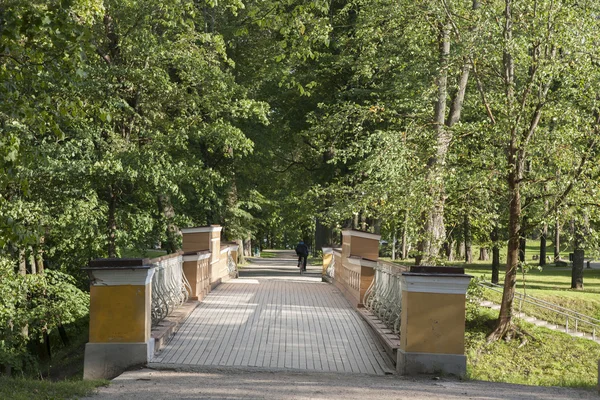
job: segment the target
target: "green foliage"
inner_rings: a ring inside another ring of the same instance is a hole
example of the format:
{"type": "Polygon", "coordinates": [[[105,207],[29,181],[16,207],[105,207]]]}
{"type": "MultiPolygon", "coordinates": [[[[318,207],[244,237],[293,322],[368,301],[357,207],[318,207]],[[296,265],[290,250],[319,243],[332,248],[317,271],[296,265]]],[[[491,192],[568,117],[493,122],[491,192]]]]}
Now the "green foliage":
{"type": "Polygon", "coordinates": [[[16,275],[10,264],[4,260],[0,266],[0,332],[0,364],[11,366],[17,370],[23,367],[22,358],[27,354],[27,343],[34,341],[42,341],[44,333],[52,332],[59,325],[66,325],[88,314],[89,310],[89,295],[78,289],[75,285],[74,279],[69,275],[55,271],[48,271],[44,274],[16,275]]]}
{"type": "Polygon", "coordinates": [[[469,283],[467,290],[466,297],[466,320],[475,320],[480,315],[480,311],[481,307],[480,304],[484,297],[484,290],[479,284],[480,280],[486,277],[479,278],[474,276],[469,283]]]}

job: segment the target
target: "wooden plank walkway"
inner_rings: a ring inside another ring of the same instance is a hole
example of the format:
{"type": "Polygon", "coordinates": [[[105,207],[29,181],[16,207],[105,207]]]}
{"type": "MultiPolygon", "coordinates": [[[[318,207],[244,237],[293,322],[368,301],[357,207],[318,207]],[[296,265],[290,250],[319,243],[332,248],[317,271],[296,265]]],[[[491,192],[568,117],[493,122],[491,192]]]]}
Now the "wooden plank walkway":
{"type": "Polygon", "coordinates": [[[251,367],[374,374],[381,375],[393,373],[394,369],[387,354],[373,334],[370,328],[334,286],[320,282],[318,269],[313,269],[313,279],[308,275],[300,276],[292,260],[287,262],[282,260],[279,268],[286,276],[274,276],[272,262],[268,267],[271,276],[260,277],[255,266],[252,274],[256,279],[242,278],[224,283],[211,292],[193,312],[173,339],[150,363],[158,367],[162,364],[174,365],[251,367]]]}

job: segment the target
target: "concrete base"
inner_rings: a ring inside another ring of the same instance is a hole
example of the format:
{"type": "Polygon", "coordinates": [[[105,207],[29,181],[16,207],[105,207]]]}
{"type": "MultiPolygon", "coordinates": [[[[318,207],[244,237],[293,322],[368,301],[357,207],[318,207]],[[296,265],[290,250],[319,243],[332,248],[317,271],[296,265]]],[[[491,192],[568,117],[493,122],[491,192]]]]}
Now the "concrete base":
{"type": "Polygon", "coordinates": [[[146,343],[87,343],[85,348],[84,369],[84,379],[110,379],[114,378],[130,368],[136,366],[145,365],[153,357],[154,347],[154,339],[146,343]]]}
{"type": "Polygon", "coordinates": [[[408,352],[398,349],[397,354],[397,361],[396,368],[398,373],[402,375],[431,374],[446,374],[458,376],[464,376],[466,373],[466,356],[462,355],[452,354],[415,353],[408,352]]]}

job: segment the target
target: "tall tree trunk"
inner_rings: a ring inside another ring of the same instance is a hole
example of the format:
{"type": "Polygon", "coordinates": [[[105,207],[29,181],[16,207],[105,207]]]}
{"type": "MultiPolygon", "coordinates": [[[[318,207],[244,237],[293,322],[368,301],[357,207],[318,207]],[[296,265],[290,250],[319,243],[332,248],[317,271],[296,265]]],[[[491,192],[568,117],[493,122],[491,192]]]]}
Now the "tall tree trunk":
{"type": "Polygon", "coordinates": [[[431,263],[438,257],[445,233],[443,215],[444,217],[445,191],[443,181],[443,167],[452,136],[450,130],[446,129],[445,122],[447,95],[448,66],[450,51],[450,23],[446,20],[439,28],[438,42],[439,48],[439,74],[437,78],[437,99],[435,107],[433,123],[436,131],[436,153],[428,162],[428,173],[431,184],[430,191],[432,202],[431,208],[422,215],[424,224],[423,236],[419,242],[418,248],[419,254],[416,260],[417,265],[431,263]]]}
{"type": "Polygon", "coordinates": [[[236,242],[238,245],[238,260],[235,261],[240,264],[241,264],[245,263],[244,244],[243,240],[241,239],[237,239],[236,242]]]}
{"type": "Polygon", "coordinates": [[[464,240],[459,240],[457,241],[456,242],[456,259],[464,259],[465,257],[465,245],[464,240]]]}
{"type": "Polygon", "coordinates": [[[43,250],[41,250],[41,246],[38,246],[34,248],[35,254],[35,261],[36,269],[38,274],[42,274],[44,273],[43,254],[43,250]]]}
{"type": "Polygon", "coordinates": [[[480,247],[479,257],[478,260],[483,261],[488,261],[489,259],[488,248],[482,247],[480,247]]]}
{"type": "Polygon", "coordinates": [[[252,251],[252,241],[250,237],[243,239],[243,245],[242,249],[243,253],[244,256],[249,257],[253,256],[252,251]]]}
{"type": "Polygon", "coordinates": [[[321,248],[326,246],[326,240],[327,232],[328,228],[324,225],[322,224],[320,219],[316,217],[315,222],[315,247],[314,251],[317,251],[323,249],[321,248]]]}
{"type": "Polygon", "coordinates": [[[24,249],[19,249],[19,274],[23,276],[27,275],[26,258],[26,250],[24,249]]]}
{"type": "Polygon", "coordinates": [[[454,250],[455,242],[452,238],[448,237],[444,243],[444,252],[448,261],[453,261],[454,259],[454,250]]]}
{"type": "Polygon", "coordinates": [[[373,233],[379,235],[381,234],[381,223],[380,219],[373,219],[373,233]]]}
{"type": "Polygon", "coordinates": [[[558,216],[555,217],[554,238],[554,262],[557,262],[561,260],[560,253],[560,226],[558,216]]]}
{"type": "Polygon", "coordinates": [[[572,224],[574,233],[573,237],[574,237],[573,245],[574,249],[572,273],[571,288],[583,290],[584,257],[584,251],[582,247],[584,233],[583,229],[582,224],[578,222],[572,221],[572,224]]]}
{"type": "Polygon", "coordinates": [[[175,211],[169,196],[162,194],[164,195],[159,195],[158,200],[159,210],[162,214],[166,221],[166,229],[165,233],[166,237],[166,241],[164,242],[162,247],[170,254],[175,252],[179,249],[177,238],[181,233],[178,227],[173,222],[175,215],[175,211]]]}
{"type": "Polygon", "coordinates": [[[109,199],[108,212],[107,223],[108,257],[111,258],[117,258],[116,247],[116,208],[117,198],[112,186],[109,186],[109,199]]]}
{"type": "Polygon", "coordinates": [[[571,288],[576,289],[583,290],[584,288],[583,284],[584,264],[584,250],[579,248],[574,250],[573,261],[572,273],[571,288]]]}
{"type": "MultiPolygon", "coordinates": [[[[511,171],[509,174],[508,182],[510,193],[509,220],[508,232],[509,236],[507,258],[507,262],[501,307],[497,324],[494,330],[487,339],[492,340],[496,340],[502,338],[511,328],[512,322],[513,304],[516,284],[517,268],[519,264],[520,235],[521,231],[520,226],[521,213],[520,182],[516,173],[511,171]]],[[[516,142],[515,147],[511,150],[516,151],[516,142]]]]}
{"type": "Polygon", "coordinates": [[[492,243],[492,283],[498,284],[499,280],[500,254],[499,239],[499,234],[497,225],[495,225],[490,235],[492,243]]]}
{"type": "Polygon", "coordinates": [[[545,266],[546,264],[547,250],[547,241],[548,227],[547,223],[544,222],[542,228],[540,238],[540,244],[539,265],[541,266],[545,266]]]}
{"type": "Polygon", "coordinates": [[[392,249],[391,258],[393,262],[396,258],[396,231],[395,226],[393,232],[392,245],[392,249]]]}
{"type": "MultiPolygon", "coordinates": [[[[519,264],[519,245],[521,214],[521,199],[520,186],[523,170],[523,160],[520,156],[517,135],[517,126],[512,125],[510,133],[511,138],[507,151],[508,171],[507,178],[510,200],[509,211],[507,263],[500,312],[495,328],[488,337],[489,341],[497,340],[505,336],[512,326],[513,304],[516,284],[517,268],[519,264]]],[[[514,104],[514,61],[512,55],[508,50],[508,44],[512,42],[512,0],[505,0],[504,21],[503,39],[507,46],[503,55],[503,69],[506,98],[507,115],[512,115],[514,104]]]]}
{"type": "MultiPolygon", "coordinates": [[[[547,245],[548,225],[546,221],[543,221],[540,237],[540,243],[539,266],[543,267],[546,265],[547,253],[547,245]]],[[[546,199],[544,202],[544,207],[545,215],[548,215],[549,209],[549,201],[546,199]]],[[[544,193],[548,193],[548,187],[546,184],[544,187],[544,193]]]]}
{"type": "Polygon", "coordinates": [[[29,248],[29,262],[30,266],[31,274],[37,274],[36,261],[35,252],[33,247],[31,245],[29,248]]]}
{"type": "Polygon", "coordinates": [[[401,242],[401,249],[400,247],[401,253],[400,257],[403,261],[404,260],[409,257],[408,256],[407,246],[408,236],[407,238],[408,212],[404,210],[404,221],[402,229],[401,242]]]}
{"type": "Polygon", "coordinates": [[[463,223],[463,227],[465,243],[465,262],[469,264],[473,262],[472,249],[472,240],[471,227],[469,217],[467,213],[465,213],[463,223]]]}

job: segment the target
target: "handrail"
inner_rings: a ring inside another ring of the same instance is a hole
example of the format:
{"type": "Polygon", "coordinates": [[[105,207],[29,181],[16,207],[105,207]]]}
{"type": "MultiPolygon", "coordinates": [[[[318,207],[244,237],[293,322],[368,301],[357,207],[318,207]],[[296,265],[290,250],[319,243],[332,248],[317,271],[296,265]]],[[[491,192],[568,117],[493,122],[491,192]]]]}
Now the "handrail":
{"type": "Polygon", "coordinates": [[[408,271],[409,267],[383,261],[377,261],[376,267],[374,265],[375,276],[365,294],[364,307],[370,311],[375,315],[389,328],[395,333],[399,335],[400,331],[402,304],[402,273],[408,271]]]}
{"type": "MultiPolygon", "coordinates": [[[[520,302],[520,310],[522,307],[523,303],[525,303],[548,310],[565,318],[565,332],[569,334],[569,320],[572,319],[575,323],[574,333],[580,332],[581,324],[590,328],[594,341],[596,338],[596,331],[600,329],[600,320],[584,314],[575,311],[526,294],[515,291],[515,297],[517,297],[520,302]]],[[[503,290],[502,286],[485,281],[478,281],[478,285],[486,289],[502,294],[503,290]]]]}
{"type": "Polygon", "coordinates": [[[152,325],[154,326],[167,316],[178,306],[184,303],[188,298],[191,291],[191,287],[183,271],[183,252],[179,252],[173,254],[156,258],[149,260],[150,266],[156,270],[152,279],[152,304],[151,309],[152,325]]]}

